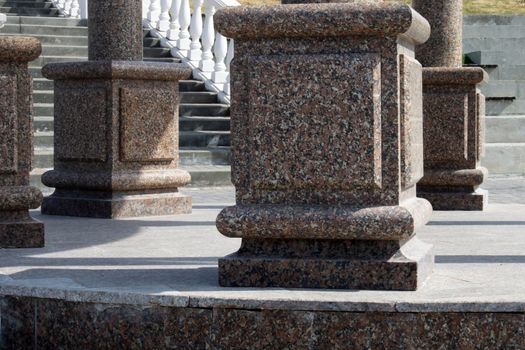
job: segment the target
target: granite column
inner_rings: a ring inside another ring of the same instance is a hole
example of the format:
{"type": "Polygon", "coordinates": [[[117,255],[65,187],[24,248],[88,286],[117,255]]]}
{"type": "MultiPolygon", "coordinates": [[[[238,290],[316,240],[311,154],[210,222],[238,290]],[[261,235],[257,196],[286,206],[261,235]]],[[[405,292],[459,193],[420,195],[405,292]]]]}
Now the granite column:
{"type": "Polygon", "coordinates": [[[38,208],[42,201],[42,195],[39,189],[29,186],[29,174],[31,170],[32,146],[32,79],[28,71],[28,62],[38,58],[41,52],[41,44],[37,39],[26,37],[0,37],[0,248],[32,248],[44,246],[44,225],[30,217],[29,210],[38,208]]]}
{"type": "Polygon", "coordinates": [[[430,21],[432,32],[429,41],[416,49],[416,57],[423,65],[423,76],[425,173],[418,185],[418,195],[430,201],[436,210],[483,210],[487,204],[488,196],[487,192],[479,188],[487,175],[487,170],[479,165],[484,152],[484,131],[485,99],[477,85],[487,80],[487,75],[482,68],[462,68],[462,48],[463,4],[462,0],[414,0],[413,7],[430,21]]]}
{"type": "Polygon", "coordinates": [[[141,0],[89,0],[89,61],[51,64],[44,67],[43,73],[47,78],[55,80],[55,150],[54,169],[44,174],[42,180],[45,185],[56,188],[54,194],[45,198],[42,208],[43,214],[111,218],[189,213],[191,209],[191,198],[180,193],[177,189],[190,181],[189,173],[178,168],[178,80],[191,76],[191,71],[177,64],[142,62],[141,0]]]}
{"type": "Polygon", "coordinates": [[[414,47],[427,39],[430,33],[428,22],[407,5],[368,1],[355,3],[286,5],[221,9],[215,16],[216,29],[222,34],[235,39],[235,58],[231,67],[232,97],[232,180],[236,189],[236,205],[224,209],[217,218],[217,228],[224,236],[243,238],[240,251],[219,260],[219,282],[221,286],[239,287],[323,288],[413,290],[421,286],[433,269],[432,247],[419,241],[415,234],[418,228],[426,223],[433,210],[427,200],[416,198],[416,184],[423,174],[422,107],[422,85],[421,66],[414,58],[414,47]]]}

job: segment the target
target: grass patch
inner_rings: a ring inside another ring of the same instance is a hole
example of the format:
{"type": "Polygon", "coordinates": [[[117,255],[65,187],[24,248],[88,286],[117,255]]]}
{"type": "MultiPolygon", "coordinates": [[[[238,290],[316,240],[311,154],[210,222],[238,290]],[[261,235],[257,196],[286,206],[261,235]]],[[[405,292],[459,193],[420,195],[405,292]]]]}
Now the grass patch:
{"type": "MultiPolygon", "coordinates": [[[[525,15],[525,0],[464,0],[464,9],[466,14],[510,14],[525,15]]],[[[249,6],[262,5],[270,5],[279,4],[280,0],[239,0],[241,4],[249,6]]],[[[407,3],[411,3],[411,0],[390,0],[393,1],[403,1],[407,3]]]]}

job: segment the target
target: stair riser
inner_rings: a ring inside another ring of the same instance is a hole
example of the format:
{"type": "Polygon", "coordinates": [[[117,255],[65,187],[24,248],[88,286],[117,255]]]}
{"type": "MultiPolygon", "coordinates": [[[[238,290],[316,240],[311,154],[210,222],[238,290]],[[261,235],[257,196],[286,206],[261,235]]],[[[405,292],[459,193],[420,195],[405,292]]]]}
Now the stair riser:
{"type": "Polygon", "coordinates": [[[0,13],[16,15],[21,16],[53,16],[59,13],[58,12],[58,11],[54,9],[27,8],[4,7],[0,7],[0,13]]]}
{"type": "MultiPolygon", "coordinates": [[[[228,131],[230,128],[230,124],[229,120],[204,120],[206,121],[198,120],[179,120],[179,130],[182,131],[214,131],[212,130],[221,131],[228,131]]],[[[33,126],[35,131],[54,131],[54,123],[52,117],[39,117],[34,118],[33,126]]]]}
{"type": "MultiPolygon", "coordinates": [[[[179,136],[179,147],[193,148],[200,147],[205,147],[230,146],[230,136],[222,134],[218,135],[208,134],[185,134],[185,132],[181,132],[179,136]]],[[[53,148],[53,135],[42,135],[36,134],[34,137],[34,146],[41,148],[53,148]]]]}
{"type": "Polygon", "coordinates": [[[525,115],[525,99],[519,99],[521,100],[507,101],[486,101],[486,115],[525,115]]]}
{"type": "MultiPolygon", "coordinates": [[[[210,165],[230,165],[230,151],[200,152],[183,151],[179,153],[179,161],[181,166],[210,165]]],[[[44,154],[36,154],[33,156],[32,165],[33,168],[53,168],[54,161],[52,153],[48,152],[44,154]]]]}
{"type": "Polygon", "coordinates": [[[517,144],[486,144],[486,156],[482,159],[481,164],[486,167],[491,175],[512,174],[517,174],[521,175],[525,174],[525,143],[517,144]]]}
{"type": "Polygon", "coordinates": [[[10,24],[35,25],[62,26],[80,26],[87,27],[87,20],[83,19],[76,19],[57,17],[35,17],[13,16],[7,16],[7,23],[10,24]]]}
{"type": "Polygon", "coordinates": [[[39,93],[36,91],[33,95],[33,102],[36,103],[53,103],[54,101],[54,96],[53,94],[43,93],[39,93]]]}
{"type": "Polygon", "coordinates": [[[486,117],[486,142],[491,143],[525,143],[525,116],[516,117],[496,116],[494,117],[486,117]]]}
{"type": "Polygon", "coordinates": [[[44,46],[42,52],[42,56],[53,56],[80,57],[88,55],[88,50],[87,46],[83,47],[67,46],[44,46]]]}
{"type": "Polygon", "coordinates": [[[472,25],[470,26],[465,26],[463,32],[463,39],[475,39],[482,38],[499,39],[512,38],[510,39],[519,38],[525,38],[525,26],[511,25],[507,26],[501,25],[502,26],[486,25],[472,25]]]}
{"type": "Polygon", "coordinates": [[[26,1],[22,2],[10,1],[0,1],[0,8],[8,8],[10,7],[16,11],[18,11],[26,9],[45,9],[49,10],[52,9],[52,4],[49,2],[34,2],[26,1]]]}
{"type": "Polygon", "coordinates": [[[225,116],[229,115],[229,107],[225,106],[223,107],[214,105],[206,106],[197,104],[195,105],[181,105],[179,110],[180,116],[225,116]]]}

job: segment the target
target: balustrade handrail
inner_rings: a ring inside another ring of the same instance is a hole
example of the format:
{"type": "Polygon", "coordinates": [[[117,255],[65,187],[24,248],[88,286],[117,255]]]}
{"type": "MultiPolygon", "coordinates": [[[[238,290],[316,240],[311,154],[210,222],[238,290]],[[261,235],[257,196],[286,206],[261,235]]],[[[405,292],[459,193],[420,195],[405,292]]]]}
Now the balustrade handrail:
{"type": "Polygon", "coordinates": [[[213,17],[217,9],[232,6],[241,6],[236,0],[143,0],[143,23],[145,28],[150,30],[150,34],[161,39],[161,45],[171,49],[171,55],[180,59],[184,63],[192,68],[194,78],[204,81],[207,89],[218,93],[219,99],[225,103],[230,103],[229,67],[233,57],[234,42],[215,31],[213,17]]]}
{"type": "MultiPolygon", "coordinates": [[[[229,67],[233,58],[234,48],[234,42],[215,31],[213,17],[217,9],[241,4],[235,0],[142,0],[143,24],[144,28],[149,30],[151,35],[159,38],[163,47],[169,48],[172,56],[180,59],[185,64],[192,68],[194,78],[204,81],[207,89],[218,93],[219,99],[225,103],[230,103],[229,67]]],[[[87,0],[51,0],[62,16],[83,19],[88,18],[87,7],[87,0]]]]}

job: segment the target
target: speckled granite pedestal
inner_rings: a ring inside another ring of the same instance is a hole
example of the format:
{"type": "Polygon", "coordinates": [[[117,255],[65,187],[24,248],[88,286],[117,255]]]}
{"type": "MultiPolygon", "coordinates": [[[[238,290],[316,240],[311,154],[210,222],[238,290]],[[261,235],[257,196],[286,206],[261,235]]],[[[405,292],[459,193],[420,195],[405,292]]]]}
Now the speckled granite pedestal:
{"type": "Polygon", "coordinates": [[[416,56],[424,66],[423,71],[424,129],[425,171],[424,176],[418,184],[418,196],[429,200],[435,210],[483,210],[487,205],[488,193],[479,187],[487,176],[487,170],[479,165],[484,149],[484,137],[485,99],[477,86],[488,78],[482,68],[462,68],[462,15],[463,2],[459,0],[414,0],[414,7],[431,23],[432,33],[428,42],[416,49],[416,56]]]}
{"type": "Polygon", "coordinates": [[[190,182],[190,174],[178,168],[178,81],[189,76],[192,72],[178,65],[142,62],[141,0],[106,0],[101,1],[90,1],[89,62],[80,62],[49,64],[43,68],[43,75],[55,81],[55,152],[54,169],[43,175],[42,182],[47,186],[57,188],[52,195],[44,199],[42,213],[50,215],[64,215],[108,218],[191,213],[191,198],[179,193],[178,188],[190,182]]]}
{"type": "Polygon", "coordinates": [[[414,45],[426,41],[430,30],[426,21],[407,5],[366,2],[367,3],[287,5],[255,8],[231,8],[218,11],[215,17],[217,30],[236,41],[236,57],[232,65],[232,180],[236,188],[236,205],[224,209],[217,218],[217,228],[227,237],[243,237],[239,252],[219,260],[219,283],[223,286],[249,287],[326,288],[415,290],[432,271],[433,257],[430,246],[420,243],[414,235],[417,228],[425,224],[432,210],[428,201],[415,198],[415,185],[422,175],[422,129],[421,66],[413,57],[414,45]]]}
{"type": "Polygon", "coordinates": [[[44,225],[40,222],[32,219],[29,213],[29,209],[39,208],[42,199],[42,195],[39,189],[29,186],[29,174],[31,170],[32,146],[32,79],[28,72],[28,62],[37,58],[41,52],[41,44],[37,39],[26,37],[0,37],[0,248],[31,248],[44,246],[44,225]]]}

